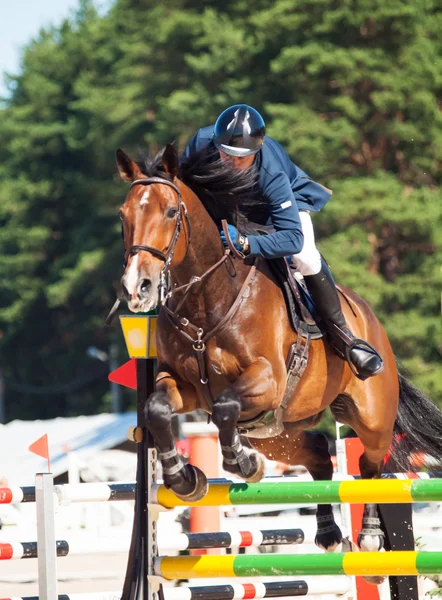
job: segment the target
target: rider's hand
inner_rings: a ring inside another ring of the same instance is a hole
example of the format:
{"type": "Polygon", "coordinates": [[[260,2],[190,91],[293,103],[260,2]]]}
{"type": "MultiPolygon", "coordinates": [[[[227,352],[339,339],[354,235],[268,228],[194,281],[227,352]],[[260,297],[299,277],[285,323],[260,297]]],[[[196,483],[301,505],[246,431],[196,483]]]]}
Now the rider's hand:
{"type": "MultiPolygon", "coordinates": [[[[240,233],[234,225],[228,224],[228,230],[230,238],[232,242],[236,249],[246,254],[248,253],[249,249],[249,245],[247,237],[243,234],[240,233]]],[[[228,243],[224,231],[220,231],[220,237],[222,242],[225,247],[228,247],[228,243]]]]}

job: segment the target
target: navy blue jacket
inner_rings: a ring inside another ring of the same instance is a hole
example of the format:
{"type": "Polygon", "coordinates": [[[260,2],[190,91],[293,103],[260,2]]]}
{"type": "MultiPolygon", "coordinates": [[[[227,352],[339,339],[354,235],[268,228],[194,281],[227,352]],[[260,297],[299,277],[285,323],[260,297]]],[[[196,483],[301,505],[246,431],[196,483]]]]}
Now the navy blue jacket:
{"type": "MultiPolygon", "coordinates": [[[[268,204],[268,214],[265,220],[273,225],[276,231],[266,236],[248,236],[251,256],[259,256],[270,259],[297,254],[302,250],[304,241],[298,210],[320,211],[331,196],[332,192],[326,188],[310,179],[307,174],[294,164],[280,144],[266,135],[264,145],[256,156],[254,163],[259,172],[259,187],[268,204]]],[[[212,144],[214,125],[199,129],[190,141],[181,158],[182,160],[212,144]]]]}

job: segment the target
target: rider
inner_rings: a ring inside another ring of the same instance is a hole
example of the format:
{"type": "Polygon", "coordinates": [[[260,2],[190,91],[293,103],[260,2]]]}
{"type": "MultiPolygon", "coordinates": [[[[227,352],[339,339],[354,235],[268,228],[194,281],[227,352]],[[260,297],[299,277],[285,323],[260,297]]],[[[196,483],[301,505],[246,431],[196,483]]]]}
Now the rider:
{"type": "MultiPolygon", "coordinates": [[[[230,237],[236,248],[246,255],[271,259],[290,255],[292,264],[304,277],[305,283],[320,316],[324,322],[333,345],[340,355],[344,354],[347,347],[347,355],[362,380],[382,372],[383,362],[378,353],[363,340],[356,340],[346,324],[333,278],[328,266],[316,247],[310,211],[317,212],[324,206],[331,196],[332,192],[309,178],[307,174],[294,164],[279,143],[265,135],[265,124],[261,115],[253,108],[243,103],[225,109],[214,124],[200,129],[190,141],[182,156],[182,161],[205,148],[214,151],[218,150],[221,159],[235,168],[246,169],[253,165],[258,171],[258,185],[268,205],[268,218],[276,231],[265,236],[243,235],[233,224],[228,226],[230,237]]],[[[227,245],[225,235],[221,231],[221,240],[227,245]]]]}

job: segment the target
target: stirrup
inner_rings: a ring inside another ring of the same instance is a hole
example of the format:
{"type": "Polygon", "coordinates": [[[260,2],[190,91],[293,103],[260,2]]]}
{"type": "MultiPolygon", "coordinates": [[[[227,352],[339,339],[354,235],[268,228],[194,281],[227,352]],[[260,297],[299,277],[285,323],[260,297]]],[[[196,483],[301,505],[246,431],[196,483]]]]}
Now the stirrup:
{"type": "Polygon", "coordinates": [[[376,375],[383,371],[384,367],[384,363],[382,358],[377,351],[371,344],[364,340],[355,337],[350,345],[345,345],[344,351],[344,355],[347,362],[352,372],[356,377],[362,381],[364,381],[368,378],[376,375]],[[365,376],[358,372],[351,359],[351,351],[357,347],[363,350],[367,350],[375,355],[380,359],[381,365],[376,371],[369,375],[365,376]]]}
{"type": "Polygon", "coordinates": [[[384,369],[384,363],[382,358],[374,347],[366,341],[360,338],[355,337],[351,333],[351,337],[340,327],[330,321],[326,321],[326,325],[331,339],[332,346],[341,358],[345,359],[354,375],[363,382],[370,376],[364,376],[358,372],[351,359],[351,351],[358,347],[363,350],[371,352],[378,357],[381,362],[381,367],[374,373],[370,377],[379,374],[384,369]],[[343,351],[335,341],[337,337],[343,346],[343,351]]]}

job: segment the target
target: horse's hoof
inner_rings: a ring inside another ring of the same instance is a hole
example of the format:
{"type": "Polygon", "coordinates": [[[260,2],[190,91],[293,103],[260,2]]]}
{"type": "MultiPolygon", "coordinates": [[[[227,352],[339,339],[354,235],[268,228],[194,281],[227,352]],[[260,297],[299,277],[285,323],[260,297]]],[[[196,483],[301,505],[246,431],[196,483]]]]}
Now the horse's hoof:
{"type": "Polygon", "coordinates": [[[358,544],[361,550],[368,552],[377,552],[384,548],[384,535],[376,534],[375,535],[371,534],[364,534],[360,533],[358,537],[358,544]]]}
{"type": "Polygon", "coordinates": [[[381,527],[381,523],[379,518],[374,516],[370,517],[364,516],[362,520],[362,528],[358,537],[358,544],[361,549],[368,552],[377,552],[384,548],[384,533],[381,527]]]}
{"type": "Polygon", "coordinates": [[[363,578],[367,583],[375,585],[379,585],[383,583],[385,581],[386,577],[382,576],[364,576],[363,578]]]}
{"type": "Polygon", "coordinates": [[[245,481],[249,483],[256,483],[262,480],[265,475],[265,461],[263,455],[256,451],[247,449],[243,450],[248,453],[249,458],[251,465],[255,468],[250,475],[244,478],[245,481]]]}
{"type": "Polygon", "coordinates": [[[343,540],[341,531],[337,524],[333,521],[332,525],[318,529],[315,539],[315,545],[323,550],[327,552],[336,552],[336,550],[343,540]]]}
{"type": "Polygon", "coordinates": [[[204,498],[208,491],[208,487],[209,487],[207,479],[205,475],[199,468],[189,464],[186,465],[186,469],[191,470],[192,476],[195,482],[195,485],[193,490],[187,494],[179,493],[172,488],[172,490],[177,497],[187,503],[191,503],[196,502],[204,498]]]}

